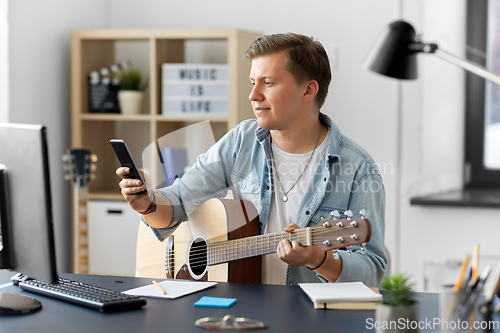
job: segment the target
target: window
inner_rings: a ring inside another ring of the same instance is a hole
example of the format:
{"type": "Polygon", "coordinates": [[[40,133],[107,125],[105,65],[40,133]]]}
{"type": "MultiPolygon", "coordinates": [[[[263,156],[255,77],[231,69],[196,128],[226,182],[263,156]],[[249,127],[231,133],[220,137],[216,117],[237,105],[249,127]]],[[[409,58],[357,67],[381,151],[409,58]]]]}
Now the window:
{"type": "MultiPolygon", "coordinates": [[[[421,197],[411,198],[411,204],[420,205],[466,207],[493,207],[500,208],[500,85],[494,84],[475,74],[466,71],[466,90],[465,149],[465,185],[463,189],[421,197]]],[[[494,74],[500,75],[500,0],[467,0],[467,39],[466,44],[470,46],[467,55],[467,59],[476,64],[481,65],[494,74]]]]}
{"type": "MultiPolygon", "coordinates": [[[[485,80],[471,73],[467,73],[466,82],[466,145],[465,149],[466,167],[466,187],[500,187],[500,86],[485,80]]],[[[467,58],[473,62],[482,65],[492,72],[500,76],[500,0],[468,0],[467,7],[467,45],[481,52],[468,53],[467,58]]]]}

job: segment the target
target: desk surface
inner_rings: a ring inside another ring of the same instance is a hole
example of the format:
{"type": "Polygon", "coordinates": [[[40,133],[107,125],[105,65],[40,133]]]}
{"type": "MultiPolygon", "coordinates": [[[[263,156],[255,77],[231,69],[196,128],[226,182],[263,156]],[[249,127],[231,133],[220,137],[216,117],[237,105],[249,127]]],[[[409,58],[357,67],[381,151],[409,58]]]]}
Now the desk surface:
{"type": "MultiPolygon", "coordinates": [[[[42,302],[42,311],[34,314],[12,317],[0,317],[1,332],[104,332],[108,333],[115,332],[205,332],[207,330],[194,326],[195,319],[208,316],[222,317],[227,314],[246,317],[262,321],[269,327],[261,332],[375,332],[375,329],[367,329],[367,319],[375,317],[375,311],[314,310],[312,303],[298,286],[285,286],[227,283],[220,283],[215,287],[173,300],[148,298],[146,306],[141,309],[114,313],[102,313],[21,290],[16,286],[1,287],[0,292],[18,293],[33,297],[42,302]],[[212,296],[237,298],[237,304],[227,309],[193,307],[193,303],[203,296],[212,296]]],[[[126,277],[116,277],[88,275],[60,274],[64,277],[114,290],[121,291],[151,283],[151,279],[126,277]]],[[[419,293],[420,320],[438,318],[438,294],[419,293]]],[[[0,277],[0,284],[7,282],[3,273],[0,277]]],[[[433,331],[424,329],[419,332],[433,331]]]]}

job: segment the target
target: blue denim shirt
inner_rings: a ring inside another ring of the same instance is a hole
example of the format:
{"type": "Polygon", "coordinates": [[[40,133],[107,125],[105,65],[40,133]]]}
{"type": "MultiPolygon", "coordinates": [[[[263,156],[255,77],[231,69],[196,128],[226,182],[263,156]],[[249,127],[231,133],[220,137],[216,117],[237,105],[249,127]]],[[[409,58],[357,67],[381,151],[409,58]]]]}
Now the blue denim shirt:
{"type": "MultiPolygon", "coordinates": [[[[297,209],[295,223],[301,228],[317,226],[321,219],[330,217],[330,211],[337,210],[341,213],[349,209],[355,214],[364,208],[372,228],[371,239],[367,246],[366,254],[363,254],[359,245],[353,246],[351,256],[345,251],[339,251],[342,261],[342,270],[337,282],[360,281],[369,286],[377,286],[385,271],[387,260],[384,243],[385,223],[385,192],[379,169],[369,154],[360,146],[342,134],[338,128],[328,116],[320,113],[320,121],[330,129],[329,144],[326,152],[317,166],[303,198],[297,209]]],[[[204,154],[200,155],[193,167],[169,187],[154,190],[169,199],[173,206],[173,219],[169,227],[160,229],[151,228],[161,242],[168,237],[182,221],[186,221],[189,215],[200,204],[213,197],[224,197],[229,189],[237,193],[239,198],[250,201],[258,210],[261,233],[264,232],[268,219],[271,202],[273,186],[271,171],[271,143],[269,130],[259,128],[255,120],[246,120],[235,127],[204,154]]],[[[295,267],[288,265],[286,283],[292,285],[302,282],[328,282],[306,266],[295,267]]]]}

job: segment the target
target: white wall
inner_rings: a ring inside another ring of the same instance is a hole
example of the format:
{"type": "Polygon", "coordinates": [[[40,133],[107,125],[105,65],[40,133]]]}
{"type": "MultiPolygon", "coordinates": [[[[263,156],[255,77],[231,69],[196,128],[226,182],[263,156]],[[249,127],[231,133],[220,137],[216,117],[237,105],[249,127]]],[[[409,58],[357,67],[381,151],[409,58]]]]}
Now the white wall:
{"type": "Polygon", "coordinates": [[[8,63],[9,59],[8,54],[9,49],[8,46],[8,0],[0,0],[0,122],[8,122],[9,94],[9,70],[8,63]]]}
{"type": "Polygon", "coordinates": [[[71,209],[70,191],[71,185],[63,180],[61,158],[70,144],[70,33],[72,29],[83,28],[107,28],[108,4],[99,0],[84,1],[74,0],[41,1],[33,0],[10,0],[9,5],[9,96],[10,104],[8,118],[11,123],[37,123],[47,125],[48,131],[52,194],[56,243],[57,262],[59,271],[64,272],[70,270],[71,249],[70,245],[71,209]]]}

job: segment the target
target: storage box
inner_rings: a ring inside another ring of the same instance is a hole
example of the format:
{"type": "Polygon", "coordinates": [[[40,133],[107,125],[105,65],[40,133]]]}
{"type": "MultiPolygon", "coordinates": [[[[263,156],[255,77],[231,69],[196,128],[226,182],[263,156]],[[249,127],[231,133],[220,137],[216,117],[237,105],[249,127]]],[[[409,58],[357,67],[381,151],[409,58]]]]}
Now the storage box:
{"type": "Polygon", "coordinates": [[[137,234],[140,221],[139,214],[133,210],[125,201],[110,201],[90,200],[88,203],[88,233],[89,255],[89,266],[90,274],[134,276],[135,272],[136,254],[137,234]]]}
{"type": "Polygon", "coordinates": [[[161,152],[163,161],[163,170],[165,175],[166,183],[165,185],[168,186],[172,185],[176,178],[180,178],[184,173],[184,171],[187,165],[187,154],[186,149],[180,148],[165,147],[161,148],[161,152]]]}

